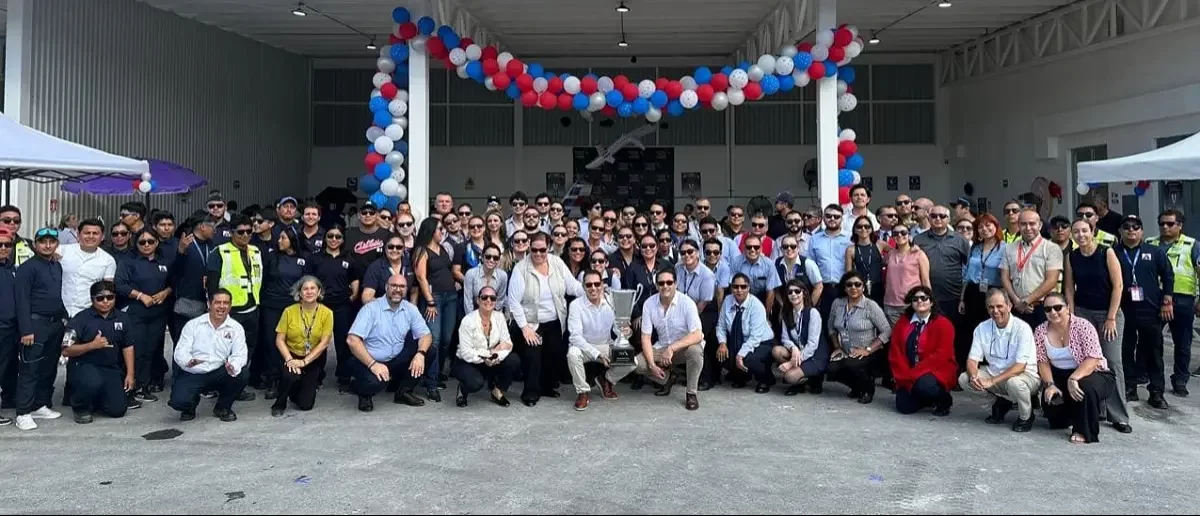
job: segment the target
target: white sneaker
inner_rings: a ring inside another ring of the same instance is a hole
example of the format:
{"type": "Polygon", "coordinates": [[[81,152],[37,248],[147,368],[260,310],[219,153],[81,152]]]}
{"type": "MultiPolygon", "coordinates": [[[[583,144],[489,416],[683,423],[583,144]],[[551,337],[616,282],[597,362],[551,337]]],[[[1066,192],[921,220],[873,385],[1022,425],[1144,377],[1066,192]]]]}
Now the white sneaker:
{"type": "Polygon", "coordinates": [[[33,418],[38,419],[57,419],[62,417],[62,414],[53,410],[52,410],[45,406],[43,406],[30,414],[33,418]]]}
{"type": "Polygon", "coordinates": [[[28,415],[23,415],[17,416],[15,426],[19,429],[25,431],[36,430],[38,426],[31,415],[27,414],[28,415]]]}

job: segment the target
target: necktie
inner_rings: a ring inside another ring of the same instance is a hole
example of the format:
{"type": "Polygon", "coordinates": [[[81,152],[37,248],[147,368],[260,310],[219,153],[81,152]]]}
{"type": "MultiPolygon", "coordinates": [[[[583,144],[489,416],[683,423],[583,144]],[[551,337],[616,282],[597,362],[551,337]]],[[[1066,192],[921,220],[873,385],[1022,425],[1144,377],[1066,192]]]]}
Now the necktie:
{"type": "Polygon", "coordinates": [[[915,367],[919,361],[918,352],[918,348],[919,338],[925,324],[925,321],[918,321],[914,326],[907,339],[906,347],[907,355],[910,367],[915,367]]]}
{"type": "Polygon", "coordinates": [[[738,305],[735,309],[735,315],[732,322],[728,342],[729,351],[731,356],[736,355],[746,340],[743,329],[743,314],[744,310],[742,306],[738,305]]]}

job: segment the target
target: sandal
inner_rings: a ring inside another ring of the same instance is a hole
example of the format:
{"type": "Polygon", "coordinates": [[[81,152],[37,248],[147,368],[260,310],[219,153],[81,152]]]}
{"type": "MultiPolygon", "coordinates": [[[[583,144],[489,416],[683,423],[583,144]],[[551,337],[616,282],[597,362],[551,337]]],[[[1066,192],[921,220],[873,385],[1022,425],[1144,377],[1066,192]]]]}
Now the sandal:
{"type": "Polygon", "coordinates": [[[1072,444],[1087,444],[1086,438],[1082,435],[1077,433],[1073,433],[1069,439],[1072,444]]]}

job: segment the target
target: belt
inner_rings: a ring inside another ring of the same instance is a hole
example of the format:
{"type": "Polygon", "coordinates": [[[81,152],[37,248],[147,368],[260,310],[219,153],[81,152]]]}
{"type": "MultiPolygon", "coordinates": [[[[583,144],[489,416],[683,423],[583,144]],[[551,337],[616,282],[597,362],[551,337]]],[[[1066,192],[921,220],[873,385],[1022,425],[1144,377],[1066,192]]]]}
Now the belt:
{"type": "Polygon", "coordinates": [[[57,315],[49,316],[38,314],[31,314],[31,319],[41,321],[56,321],[61,322],[63,318],[62,315],[57,315]]]}

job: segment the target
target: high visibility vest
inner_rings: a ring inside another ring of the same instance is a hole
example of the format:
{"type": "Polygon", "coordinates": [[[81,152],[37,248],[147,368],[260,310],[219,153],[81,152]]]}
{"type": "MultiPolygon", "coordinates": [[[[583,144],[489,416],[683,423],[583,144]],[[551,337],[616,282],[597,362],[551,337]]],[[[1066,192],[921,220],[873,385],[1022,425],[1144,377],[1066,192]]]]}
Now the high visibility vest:
{"type": "Polygon", "coordinates": [[[1002,241],[1007,244],[1016,242],[1021,239],[1021,235],[1019,231],[1011,233],[1006,229],[1002,230],[1001,237],[1002,241]]]}
{"type": "Polygon", "coordinates": [[[251,270],[247,272],[241,255],[242,251],[231,242],[218,246],[217,251],[222,261],[219,287],[227,290],[231,293],[232,299],[231,306],[235,308],[247,305],[252,294],[256,304],[261,302],[260,292],[263,278],[263,266],[261,253],[257,247],[248,245],[247,249],[251,270]]]}
{"type": "MultiPolygon", "coordinates": [[[[1174,270],[1174,293],[1192,296],[1196,295],[1197,282],[1195,269],[1196,264],[1191,261],[1192,249],[1197,241],[1193,238],[1182,234],[1181,237],[1168,248],[1164,249],[1174,270]]],[[[1153,237],[1146,240],[1152,245],[1161,246],[1160,237],[1153,237]]]]}
{"type": "Polygon", "coordinates": [[[16,241],[14,248],[14,265],[18,267],[28,260],[34,257],[35,253],[30,243],[26,239],[22,238],[16,241]]]}

